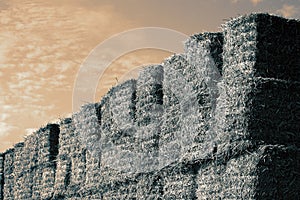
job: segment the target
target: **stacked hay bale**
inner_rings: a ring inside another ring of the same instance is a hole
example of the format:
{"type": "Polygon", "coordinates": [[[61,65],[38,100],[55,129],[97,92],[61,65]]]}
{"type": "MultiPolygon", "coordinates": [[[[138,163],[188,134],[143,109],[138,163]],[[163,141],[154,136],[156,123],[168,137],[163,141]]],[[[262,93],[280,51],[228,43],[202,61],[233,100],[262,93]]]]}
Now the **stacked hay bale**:
{"type": "MultiPolygon", "coordinates": [[[[100,139],[101,135],[100,124],[100,118],[98,118],[98,114],[100,108],[98,104],[87,104],[82,106],[79,112],[74,115],[75,132],[78,132],[79,136],[81,140],[81,144],[86,150],[86,157],[85,170],[86,176],[85,174],[85,180],[82,180],[82,186],[84,190],[84,194],[82,196],[99,193],[100,186],[101,182],[99,182],[101,173],[100,172],[100,158],[101,154],[100,149],[100,139]]],[[[100,199],[100,197],[93,196],[93,198],[97,198],[100,199]]]]}
{"type": "Polygon", "coordinates": [[[147,172],[157,170],[158,164],[158,155],[159,149],[158,149],[161,124],[161,120],[160,119],[163,113],[163,93],[162,89],[163,75],[163,68],[160,64],[155,66],[150,66],[146,67],[143,71],[141,71],[137,80],[136,119],[137,132],[136,137],[136,150],[138,157],[138,163],[136,163],[138,172],[147,172]]]}
{"type": "Polygon", "coordinates": [[[23,170],[22,175],[22,184],[26,185],[26,187],[22,188],[20,196],[20,199],[31,199],[32,195],[33,179],[35,167],[38,165],[34,162],[36,162],[38,157],[37,143],[33,142],[37,139],[35,134],[31,134],[26,137],[24,143],[23,151],[22,166],[23,170]]]}
{"type": "Polygon", "coordinates": [[[300,35],[299,30],[300,26],[300,22],[295,20],[289,20],[266,14],[252,14],[234,19],[228,22],[224,25],[224,48],[223,57],[224,61],[223,76],[223,80],[220,85],[222,93],[218,101],[218,113],[217,140],[219,152],[226,152],[241,141],[248,141],[255,144],[261,143],[276,144],[295,144],[300,147],[300,125],[299,121],[300,107],[299,103],[300,99],[299,70],[300,35]]]}
{"type": "Polygon", "coordinates": [[[0,199],[3,200],[3,196],[4,180],[4,156],[1,152],[0,155],[0,199]]]}
{"type": "Polygon", "coordinates": [[[14,149],[8,149],[8,150],[4,152],[4,187],[3,191],[4,195],[3,194],[4,199],[14,199],[14,167],[15,169],[14,162],[14,149]]]}
{"type": "Polygon", "coordinates": [[[71,180],[71,171],[72,165],[70,153],[71,153],[71,145],[73,145],[69,142],[71,141],[70,136],[74,130],[74,126],[71,118],[66,118],[62,120],[61,119],[60,125],[59,146],[59,153],[57,157],[57,171],[56,169],[54,192],[55,190],[53,197],[57,199],[63,198],[66,196],[66,192],[71,180]]]}
{"type": "Polygon", "coordinates": [[[70,155],[67,157],[71,159],[66,166],[69,177],[66,179],[69,185],[68,185],[66,193],[66,197],[70,199],[82,196],[82,192],[81,188],[83,188],[85,180],[86,172],[86,149],[82,143],[82,141],[80,137],[80,132],[76,131],[74,119],[75,118],[77,113],[75,113],[70,121],[67,126],[65,137],[67,141],[65,141],[67,145],[70,152],[68,154],[70,155]]]}
{"type": "MultiPolygon", "coordinates": [[[[291,187],[284,187],[285,181],[283,176],[272,176],[278,173],[284,174],[291,183],[299,182],[298,169],[293,167],[289,162],[299,163],[299,156],[285,158],[284,156],[275,156],[279,163],[275,162],[265,167],[265,157],[276,155],[278,151],[285,152],[289,147],[264,146],[269,144],[293,145],[299,147],[300,130],[299,121],[299,103],[300,97],[299,76],[299,68],[295,67],[299,64],[300,35],[297,31],[300,27],[300,23],[294,20],[286,20],[279,17],[262,14],[251,14],[227,22],[224,26],[223,79],[219,85],[220,96],[217,101],[216,116],[216,125],[213,129],[213,136],[217,145],[217,153],[215,166],[209,163],[206,168],[201,169],[199,173],[199,182],[198,197],[208,198],[251,199],[280,199],[289,192],[293,200],[295,195],[300,195],[291,187]],[[274,188],[266,192],[267,184],[274,186],[274,188]],[[284,166],[280,162],[287,163],[287,168],[282,167],[276,168],[276,166],[284,166]],[[272,150],[260,151],[268,148],[272,150]],[[269,173],[264,173],[266,169],[269,173]],[[275,186],[280,184],[282,187],[275,186]],[[294,174],[293,178],[290,174],[294,174]]],[[[294,153],[300,150],[294,148],[294,153]]],[[[298,192],[299,187],[295,186],[298,192]]]]}
{"type": "Polygon", "coordinates": [[[162,118],[161,134],[159,140],[159,164],[161,168],[169,164],[178,160],[181,156],[182,140],[181,117],[182,111],[180,103],[183,98],[184,94],[184,89],[185,85],[180,81],[185,81],[182,75],[184,69],[187,65],[187,61],[183,55],[174,55],[163,63],[164,70],[163,91],[163,106],[164,112],[162,118]]]}
{"type": "Polygon", "coordinates": [[[24,178],[25,172],[23,168],[24,167],[23,163],[24,159],[24,142],[21,142],[14,145],[14,186],[14,198],[17,199],[23,199],[23,190],[26,190],[26,186],[27,187],[24,183],[24,178]]]}
{"type": "Polygon", "coordinates": [[[214,144],[211,143],[211,126],[214,122],[214,113],[216,106],[216,101],[215,101],[219,94],[217,84],[221,79],[222,61],[223,41],[223,37],[222,33],[202,33],[191,36],[185,43],[185,57],[188,62],[183,71],[182,76],[185,80],[184,96],[181,100],[181,106],[183,111],[181,115],[182,130],[184,137],[190,139],[184,139],[182,142],[185,149],[183,152],[183,160],[188,161],[207,157],[213,150],[214,144]]]}
{"type": "MultiPolygon", "coordinates": [[[[101,102],[101,153],[101,167],[102,181],[109,189],[103,189],[112,191],[116,190],[115,185],[121,180],[127,180],[129,175],[135,172],[137,157],[134,151],[135,145],[134,143],[136,131],[135,126],[135,112],[136,80],[129,80],[111,89],[107,96],[101,102]]],[[[113,193],[104,193],[102,198],[107,199],[120,198],[117,191],[113,193]]],[[[129,193],[128,196],[136,194],[133,193],[129,193]]],[[[135,187],[135,185],[131,185],[130,187],[135,187]]]]}
{"type": "Polygon", "coordinates": [[[257,149],[237,157],[231,159],[225,164],[218,161],[201,166],[198,174],[197,183],[198,187],[197,192],[198,199],[296,199],[299,197],[300,185],[300,177],[299,173],[300,159],[300,150],[294,147],[286,147],[278,145],[263,145],[257,149]]]}
{"type": "Polygon", "coordinates": [[[196,199],[196,193],[197,187],[196,180],[198,167],[196,167],[193,165],[189,165],[185,163],[175,163],[177,164],[170,165],[161,170],[160,174],[161,173],[163,177],[163,183],[162,181],[163,187],[162,194],[164,195],[160,196],[164,199],[196,199]]]}
{"type": "Polygon", "coordinates": [[[137,181],[136,186],[136,198],[139,199],[161,199],[161,198],[163,194],[163,175],[159,170],[155,171],[151,171],[143,173],[140,173],[136,174],[135,179],[137,181]]]}
{"type": "Polygon", "coordinates": [[[44,127],[39,129],[36,134],[38,138],[38,161],[36,166],[34,167],[33,190],[32,199],[49,199],[53,196],[54,190],[55,177],[56,167],[56,160],[58,153],[59,131],[59,125],[55,124],[49,124],[44,127]]]}

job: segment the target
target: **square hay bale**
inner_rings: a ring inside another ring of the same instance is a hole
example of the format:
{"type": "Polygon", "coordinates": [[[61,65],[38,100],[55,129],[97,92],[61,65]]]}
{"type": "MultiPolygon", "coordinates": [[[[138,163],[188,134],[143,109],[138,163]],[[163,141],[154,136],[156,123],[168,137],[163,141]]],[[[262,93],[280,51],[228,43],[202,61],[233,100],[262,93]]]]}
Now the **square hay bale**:
{"type": "Polygon", "coordinates": [[[139,199],[148,199],[146,200],[155,199],[161,199],[163,195],[163,178],[162,173],[159,172],[161,171],[150,171],[152,172],[142,173],[137,175],[136,178],[138,182],[136,184],[136,198],[139,199]]]}
{"type": "Polygon", "coordinates": [[[136,156],[134,156],[134,144],[136,131],[135,126],[135,115],[136,81],[134,80],[129,80],[111,89],[107,96],[103,98],[100,105],[101,109],[100,113],[101,119],[101,138],[100,142],[101,146],[101,169],[102,173],[106,166],[109,168],[113,168],[118,171],[126,173],[131,173],[135,171],[136,156]]]}
{"type": "Polygon", "coordinates": [[[33,182],[32,187],[32,199],[41,199],[41,187],[43,179],[43,168],[41,167],[36,167],[32,169],[33,179],[32,177],[33,182]]]}
{"type": "Polygon", "coordinates": [[[76,145],[71,143],[71,136],[73,133],[75,128],[71,118],[66,118],[62,120],[61,120],[60,124],[59,147],[59,152],[57,158],[57,168],[55,176],[55,181],[54,192],[53,196],[58,199],[60,198],[64,198],[68,185],[70,184],[72,163],[71,162],[72,153],[71,148],[72,145],[76,145]]]}
{"type": "Polygon", "coordinates": [[[74,179],[74,183],[82,185],[81,189],[85,190],[89,190],[89,188],[98,187],[96,186],[100,184],[99,180],[100,176],[100,154],[101,156],[100,147],[100,143],[101,131],[99,111],[101,109],[99,104],[87,104],[82,106],[79,112],[73,115],[75,130],[77,137],[79,137],[81,148],[83,148],[82,152],[84,152],[84,157],[78,159],[80,156],[78,150],[77,156],[73,157],[74,169],[71,171],[75,170],[73,174],[74,179]],[[79,161],[80,162],[79,167],[76,169],[77,164],[74,164],[79,161]],[[83,175],[85,177],[82,179],[83,175]]]}
{"type": "Polygon", "coordinates": [[[39,149],[38,156],[38,163],[39,165],[43,165],[50,162],[51,163],[55,163],[55,162],[57,158],[59,146],[59,134],[60,130],[58,124],[49,124],[44,127],[40,128],[37,133],[38,137],[38,145],[39,149]]]}
{"type": "Polygon", "coordinates": [[[163,67],[160,65],[154,65],[152,66],[148,66],[141,71],[137,80],[136,111],[136,124],[137,130],[135,143],[136,145],[136,151],[138,158],[138,163],[136,163],[138,172],[142,172],[151,171],[156,169],[158,165],[158,148],[159,138],[161,126],[161,121],[160,119],[163,113],[163,93],[162,89],[163,85],[163,67]]]}
{"type": "Polygon", "coordinates": [[[247,151],[242,155],[230,159],[226,162],[219,162],[215,160],[214,162],[209,162],[205,165],[201,166],[198,173],[197,184],[198,185],[197,194],[198,199],[298,199],[300,189],[299,185],[300,181],[299,169],[300,161],[300,152],[298,148],[275,145],[264,145],[253,151],[247,151]]]}
{"type": "MultiPolygon", "coordinates": [[[[278,143],[287,145],[292,144],[299,146],[299,106],[299,71],[299,63],[300,35],[297,31],[300,27],[300,23],[295,20],[288,20],[278,17],[265,14],[252,14],[234,19],[224,24],[223,79],[219,85],[221,94],[217,101],[217,122],[215,127],[216,143],[226,144],[242,140],[248,140],[254,143],[259,143],[264,142],[270,144],[274,144],[278,143]]],[[[218,151],[223,148],[218,146],[218,151]]]]}
{"type": "Polygon", "coordinates": [[[183,98],[184,92],[183,94],[185,84],[180,81],[185,81],[182,75],[184,68],[188,65],[187,61],[183,55],[174,55],[163,63],[164,70],[163,91],[163,108],[164,112],[162,118],[161,132],[159,140],[159,163],[160,167],[165,166],[179,159],[181,155],[182,127],[181,129],[182,124],[181,120],[182,108],[180,104],[183,98]]]}
{"type": "Polygon", "coordinates": [[[49,124],[41,128],[35,133],[25,141],[26,148],[27,153],[30,148],[34,151],[30,155],[30,169],[29,171],[32,175],[32,199],[48,199],[52,197],[55,180],[55,174],[57,166],[56,159],[57,159],[59,144],[59,134],[60,130],[58,124],[49,124]]]}
{"type": "Polygon", "coordinates": [[[116,180],[110,182],[106,182],[103,188],[104,190],[102,197],[103,200],[107,200],[116,199],[114,200],[120,199],[124,199],[122,200],[129,199],[137,199],[136,193],[136,189],[137,181],[136,179],[132,177],[130,178],[127,177],[122,179],[116,180]]]}
{"type": "Polygon", "coordinates": [[[162,169],[161,173],[163,174],[163,189],[162,193],[163,193],[162,199],[196,199],[196,193],[197,187],[196,182],[197,172],[192,165],[185,164],[181,163],[177,163],[175,164],[167,167],[163,169],[162,169]]]}
{"type": "Polygon", "coordinates": [[[23,176],[25,172],[23,164],[24,156],[23,158],[24,152],[24,143],[22,142],[20,143],[16,143],[18,144],[14,145],[14,164],[15,166],[13,171],[14,175],[14,198],[17,199],[22,199],[22,194],[25,189],[26,189],[24,184],[23,181],[23,176]]]}
{"type": "Polygon", "coordinates": [[[42,200],[43,199],[51,199],[53,195],[54,191],[55,176],[56,170],[56,165],[54,164],[50,164],[42,168],[42,179],[40,187],[40,192],[42,200]]]}
{"type": "Polygon", "coordinates": [[[14,167],[15,169],[14,162],[14,149],[12,148],[7,150],[4,153],[4,183],[3,194],[4,199],[14,199],[14,185],[15,187],[14,178],[14,167]]]}
{"type": "Polygon", "coordinates": [[[4,199],[3,198],[4,193],[3,195],[4,184],[4,154],[0,153],[0,199],[4,199]]]}

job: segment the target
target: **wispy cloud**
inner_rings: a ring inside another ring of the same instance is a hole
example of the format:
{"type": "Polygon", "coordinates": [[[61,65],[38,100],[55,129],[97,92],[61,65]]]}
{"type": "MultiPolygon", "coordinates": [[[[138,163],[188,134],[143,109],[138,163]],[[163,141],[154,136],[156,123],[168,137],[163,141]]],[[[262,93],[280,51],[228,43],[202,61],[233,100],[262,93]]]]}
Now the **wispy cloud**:
{"type": "Polygon", "coordinates": [[[8,123],[2,122],[0,122],[0,138],[3,137],[7,136],[9,133],[17,129],[17,127],[13,126],[8,123]]]}
{"type": "Polygon", "coordinates": [[[297,7],[293,5],[284,4],[281,9],[277,10],[277,14],[278,13],[284,17],[291,17],[295,15],[298,11],[297,7]]]}
{"type": "MultiPolygon", "coordinates": [[[[264,0],[248,0],[255,6],[264,0]]],[[[232,4],[233,2],[234,4],[242,1],[243,0],[230,0],[232,4]]]]}
{"type": "Polygon", "coordinates": [[[253,5],[255,6],[264,0],[250,0],[253,5]]]}

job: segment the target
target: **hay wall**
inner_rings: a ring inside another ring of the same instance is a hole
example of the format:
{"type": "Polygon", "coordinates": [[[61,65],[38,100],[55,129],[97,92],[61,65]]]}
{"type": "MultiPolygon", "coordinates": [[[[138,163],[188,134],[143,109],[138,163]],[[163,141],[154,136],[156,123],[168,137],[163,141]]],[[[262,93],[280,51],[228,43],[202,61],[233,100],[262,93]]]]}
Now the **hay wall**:
{"type": "Polygon", "coordinates": [[[100,103],[84,105],[72,118],[63,119],[59,124],[49,124],[26,138],[24,143],[18,143],[11,149],[0,155],[0,199],[164,199],[298,199],[300,189],[300,122],[299,66],[300,60],[300,21],[289,20],[265,14],[252,14],[231,20],[224,25],[222,33],[205,33],[194,35],[185,43],[185,53],[168,58],[162,65],[149,66],[142,71],[137,80],[129,80],[111,89],[100,103]]]}

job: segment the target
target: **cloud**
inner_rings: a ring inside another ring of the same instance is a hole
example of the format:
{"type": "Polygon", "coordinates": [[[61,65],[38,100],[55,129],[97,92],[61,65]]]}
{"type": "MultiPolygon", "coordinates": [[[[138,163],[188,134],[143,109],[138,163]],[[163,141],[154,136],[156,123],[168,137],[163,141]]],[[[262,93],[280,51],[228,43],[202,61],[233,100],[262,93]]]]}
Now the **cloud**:
{"type": "Polygon", "coordinates": [[[0,122],[0,137],[4,137],[6,136],[13,131],[17,129],[17,127],[16,127],[4,122],[0,122]]]}
{"type": "Polygon", "coordinates": [[[277,9],[277,13],[278,13],[284,17],[291,17],[295,15],[298,11],[297,11],[298,9],[293,5],[284,4],[282,8],[278,10],[277,9]]]}
{"type": "Polygon", "coordinates": [[[253,5],[255,6],[259,3],[263,1],[264,0],[250,0],[253,5]]]}

